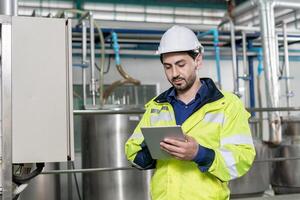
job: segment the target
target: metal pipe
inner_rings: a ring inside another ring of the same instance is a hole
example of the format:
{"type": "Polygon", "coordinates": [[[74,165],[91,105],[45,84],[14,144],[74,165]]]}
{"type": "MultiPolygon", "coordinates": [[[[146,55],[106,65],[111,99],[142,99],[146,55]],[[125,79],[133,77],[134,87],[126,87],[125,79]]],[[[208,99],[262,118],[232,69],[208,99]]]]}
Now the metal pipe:
{"type": "Polygon", "coordinates": [[[78,24],[82,24],[86,18],[87,19],[90,15],[90,12],[87,11],[83,13],[80,17],[78,21],[78,24]]]}
{"type": "MultiPolygon", "coordinates": [[[[68,193],[67,191],[68,195],[66,196],[68,196],[68,200],[72,200],[73,198],[73,187],[72,180],[72,176],[69,172],[69,174],[67,174],[67,185],[68,185],[67,189],[68,193]]],[[[68,170],[71,170],[72,168],[71,162],[68,162],[67,164],[68,170]]]]}
{"type": "Polygon", "coordinates": [[[247,42],[246,35],[245,31],[242,31],[242,41],[243,57],[243,76],[245,92],[244,91],[246,103],[244,103],[248,106],[250,106],[250,88],[246,81],[249,81],[249,72],[247,62],[247,42]]]}
{"type": "Polygon", "coordinates": [[[244,3],[235,8],[232,12],[231,15],[234,17],[241,15],[249,11],[257,6],[257,2],[260,0],[249,0],[244,3]]]}
{"type": "MultiPolygon", "coordinates": [[[[257,95],[258,105],[260,109],[261,107],[261,98],[262,100],[261,93],[261,82],[260,84],[261,79],[261,75],[263,71],[263,67],[262,62],[263,64],[262,52],[262,48],[253,47],[253,42],[254,41],[250,40],[248,42],[248,52],[256,52],[257,54],[258,65],[257,70],[257,78],[256,76],[257,84],[257,95]]],[[[250,100],[250,109],[254,108],[255,106],[255,88],[254,86],[255,82],[253,66],[253,56],[249,56],[248,63],[249,61],[249,80],[250,100]]],[[[262,119],[263,117],[262,112],[259,112],[259,125],[258,138],[262,139],[262,119]]],[[[251,115],[254,116],[255,116],[255,112],[253,111],[251,111],[251,115]]]]}
{"type": "Polygon", "coordinates": [[[18,9],[18,5],[17,0],[1,0],[0,3],[0,15],[4,15],[17,16],[18,9]]]}
{"type": "MultiPolygon", "coordinates": [[[[87,64],[87,29],[85,21],[82,21],[82,53],[82,64],[85,65],[87,64]]],[[[85,108],[87,104],[87,100],[86,85],[86,68],[82,68],[82,72],[83,86],[83,102],[84,108],[85,108]]]]}
{"type": "MultiPolygon", "coordinates": [[[[290,83],[289,79],[290,75],[289,58],[288,47],[288,43],[286,27],[286,23],[284,22],[283,22],[282,26],[283,31],[284,45],[284,53],[285,71],[285,77],[286,95],[286,99],[287,107],[290,107],[290,93],[291,95],[290,88],[290,83]]],[[[290,115],[290,113],[288,110],[288,115],[290,115]]]]}
{"type": "Polygon", "coordinates": [[[244,3],[243,3],[234,9],[231,14],[234,17],[238,17],[248,12],[252,9],[258,6],[267,2],[268,2],[274,5],[275,6],[290,8],[297,8],[299,5],[299,1],[297,0],[286,0],[283,2],[280,0],[271,0],[273,1],[265,0],[249,0],[244,3]]]}
{"type": "Polygon", "coordinates": [[[90,57],[91,75],[91,83],[92,101],[92,106],[95,107],[96,105],[96,87],[95,70],[95,51],[94,34],[94,21],[92,12],[89,12],[90,31],[90,57]]]}
{"type": "Polygon", "coordinates": [[[248,75],[247,64],[247,45],[246,34],[243,30],[242,32],[242,41],[243,57],[243,63],[244,75],[248,76],[246,75],[248,75]]]}
{"type": "Polygon", "coordinates": [[[264,107],[260,108],[247,108],[248,111],[253,112],[269,112],[284,111],[300,111],[300,107],[279,107],[273,108],[264,107]]]}
{"type": "MultiPolygon", "coordinates": [[[[280,63],[279,59],[280,55],[279,54],[279,41],[278,37],[279,39],[278,33],[274,32],[275,34],[275,48],[276,58],[275,56],[277,63],[276,62],[277,69],[277,73],[279,70],[280,63]]],[[[279,84],[279,76],[277,80],[278,83],[278,87],[280,87],[279,84]]],[[[277,75],[278,77],[278,72],[277,75]]]]}
{"type": "MultiPolygon", "coordinates": [[[[235,28],[236,31],[254,32],[258,32],[260,31],[260,27],[246,26],[242,26],[236,25],[235,28]]],[[[299,35],[300,33],[300,31],[296,29],[292,28],[287,28],[287,32],[289,32],[291,34],[295,34],[299,35]]],[[[226,31],[230,31],[230,27],[223,26],[222,29],[220,26],[221,30],[226,31]]],[[[276,32],[281,33],[282,33],[282,28],[275,28],[276,32]]]]}
{"type": "Polygon", "coordinates": [[[8,19],[8,21],[3,23],[2,19],[0,19],[0,23],[1,27],[0,32],[1,36],[0,38],[2,45],[0,46],[1,56],[0,69],[1,67],[1,101],[0,99],[1,105],[1,135],[0,139],[1,143],[1,177],[0,186],[2,189],[2,200],[12,200],[12,84],[11,86],[12,78],[11,72],[12,68],[12,57],[11,53],[12,43],[12,26],[10,20],[12,19],[8,19]]]}
{"type": "Polygon", "coordinates": [[[125,109],[121,108],[123,109],[115,109],[93,110],[74,110],[73,113],[75,115],[83,115],[88,114],[86,115],[93,114],[142,114],[146,111],[143,109],[134,108],[130,109],[125,109]]]}
{"type": "Polygon", "coordinates": [[[103,33],[103,32],[98,24],[95,21],[95,26],[98,31],[99,36],[100,40],[101,50],[100,62],[99,79],[99,102],[101,108],[104,104],[103,97],[104,81],[104,77],[105,59],[105,39],[103,33]]]}
{"type": "Polygon", "coordinates": [[[295,14],[296,10],[292,10],[280,16],[276,17],[275,21],[275,25],[280,25],[283,21],[287,23],[287,24],[289,23],[293,23],[291,22],[295,21],[296,17],[295,14]],[[291,21],[290,18],[293,17],[295,18],[291,21]]]}
{"type": "Polygon", "coordinates": [[[276,157],[278,158],[273,158],[261,160],[257,160],[253,161],[256,163],[267,162],[280,162],[290,160],[300,160],[300,157],[276,157]]]}
{"type": "MultiPolygon", "coordinates": [[[[137,170],[136,168],[132,167],[118,167],[114,168],[93,168],[83,169],[65,170],[51,170],[42,172],[41,174],[45,175],[54,174],[61,174],[80,173],[84,173],[103,172],[111,171],[126,170],[137,170]]],[[[280,162],[290,160],[300,160],[300,157],[279,157],[277,158],[273,158],[261,160],[257,160],[253,161],[256,163],[267,162],[280,162]]]]}
{"type": "MultiPolygon", "coordinates": [[[[121,56],[122,55],[135,56],[139,55],[140,56],[153,56],[155,55],[155,51],[145,50],[122,50],[121,56]]],[[[221,55],[220,60],[223,59],[228,60],[228,57],[231,57],[231,52],[228,52],[226,47],[225,47],[219,52],[221,52],[220,55],[221,55]]],[[[290,58],[293,57],[295,61],[299,61],[299,59],[300,51],[295,49],[291,52],[289,52],[290,58]]],[[[205,54],[208,57],[206,58],[212,60],[216,60],[211,57],[215,56],[215,52],[214,51],[212,52],[208,50],[207,50],[205,54]]],[[[82,50],[80,49],[74,48],[73,51],[73,55],[76,56],[81,56],[82,54],[82,50]]],[[[252,52],[247,52],[247,56],[256,56],[257,54],[258,53],[252,52]]],[[[114,55],[113,50],[106,50],[105,53],[110,55],[114,55]]],[[[237,52],[237,56],[239,57],[243,57],[242,52],[237,52]]],[[[280,57],[284,57],[284,52],[279,52],[280,57]]],[[[86,65],[82,66],[84,67],[88,66],[86,65]]],[[[98,55],[97,51],[96,54],[97,55],[98,55]]]]}
{"type": "MultiPolygon", "coordinates": [[[[300,8],[300,5],[298,0],[287,0],[283,1],[279,0],[274,0],[270,1],[266,0],[249,0],[244,3],[240,5],[233,10],[231,14],[231,16],[235,17],[239,17],[239,16],[244,14],[257,6],[267,3],[273,4],[272,5],[273,8],[277,7],[286,8],[291,8],[293,9],[300,8]]],[[[227,22],[229,21],[224,19],[222,22],[223,23],[227,21],[227,22]]]]}
{"type": "Polygon", "coordinates": [[[124,79],[115,81],[103,92],[103,104],[107,102],[106,101],[113,91],[118,87],[122,85],[130,83],[136,85],[140,85],[140,81],[131,77],[130,75],[125,72],[121,64],[120,59],[120,47],[118,43],[118,39],[117,34],[116,32],[112,32],[113,50],[114,48],[115,56],[115,61],[117,69],[120,74],[124,79]]]}
{"type": "Polygon", "coordinates": [[[298,9],[296,10],[295,10],[294,14],[293,19],[289,20],[290,21],[286,20],[285,22],[287,23],[287,27],[294,27],[294,29],[298,29],[299,31],[299,15],[300,13],[298,9]]]}
{"type": "MultiPolygon", "coordinates": [[[[276,49],[277,48],[276,43],[275,28],[274,9],[275,7],[294,8],[300,8],[300,5],[298,1],[286,0],[288,1],[281,2],[279,1],[253,0],[241,5],[241,7],[236,9],[232,14],[236,17],[241,14],[254,7],[249,3],[258,4],[259,8],[260,18],[260,24],[262,32],[262,40],[264,51],[265,78],[267,103],[267,107],[279,107],[279,86],[277,74],[277,70],[279,61],[277,56],[276,49]]],[[[268,113],[270,121],[269,120],[270,134],[270,141],[276,144],[280,143],[282,139],[280,116],[279,112],[271,112],[273,113],[268,113]]]]}
{"type": "MultiPolygon", "coordinates": [[[[243,14],[245,17],[240,16],[236,17],[236,24],[242,25],[240,24],[246,24],[251,23],[252,26],[258,26],[260,22],[259,19],[259,14],[255,12],[255,15],[249,12],[247,12],[251,15],[247,16],[244,12],[243,14]],[[241,18],[242,20],[239,19],[241,18]],[[242,19],[245,18],[247,19],[242,19]]],[[[282,9],[280,10],[276,10],[276,12],[274,16],[275,18],[275,23],[277,26],[279,21],[280,23],[287,18],[289,18],[291,14],[292,14],[296,11],[292,10],[292,11],[286,9],[282,9]]],[[[251,11],[254,12],[255,10],[251,11]]]]}
{"type": "MultiPolygon", "coordinates": [[[[256,80],[257,86],[257,94],[258,108],[262,108],[262,104],[261,85],[261,75],[263,71],[263,53],[262,48],[253,48],[252,45],[252,41],[250,42],[249,40],[249,47],[252,47],[249,49],[256,51],[257,53],[257,57],[258,63],[256,80]]],[[[259,119],[259,123],[258,134],[257,134],[260,139],[264,138],[263,137],[263,113],[261,112],[260,111],[258,115],[259,119]]],[[[254,76],[253,77],[253,81],[252,85],[253,87],[250,88],[254,94],[254,76]]],[[[252,100],[255,102],[255,99],[252,100]]],[[[256,104],[252,104],[254,105],[256,104]]],[[[252,106],[254,107],[256,106],[252,106]]],[[[252,113],[254,113],[253,111],[252,113]]],[[[250,84],[251,86],[251,83],[250,84]]]]}
{"type": "Polygon", "coordinates": [[[221,76],[220,58],[220,54],[219,41],[219,34],[218,29],[215,29],[215,28],[208,31],[198,34],[197,36],[201,38],[202,37],[212,34],[213,36],[213,40],[215,55],[216,66],[217,72],[217,79],[219,84],[219,88],[222,89],[221,76]]]}
{"type": "Polygon", "coordinates": [[[284,8],[290,8],[295,9],[300,8],[300,4],[298,0],[287,0],[283,1],[279,0],[272,0],[274,1],[270,2],[272,4],[273,8],[277,7],[284,8]]]}
{"type": "Polygon", "coordinates": [[[121,64],[120,61],[120,47],[118,43],[118,37],[116,32],[112,32],[111,36],[112,34],[113,48],[115,55],[115,61],[116,65],[120,65],[121,64]]]}
{"type": "Polygon", "coordinates": [[[136,168],[132,167],[117,167],[113,168],[94,168],[82,169],[66,170],[51,170],[42,172],[41,174],[62,174],[79,173],[83,173],[100,172],[110,171],[125,170],[137,170],[136,168]]]}
{"type": "Polygon", "coordinates": [[[238,95],[239,95],[238,81],[239,81],[236,74],[237,68],[237,62],[236,49],[235,36],[235,32],[234,25],[232,19],[229,19],[230,26],[231,42],[232,59],[232,65],[233,79],[234,93],[238,95]]]}
{"type": "MultiPolygon", "coordinates": [[[[261,76],[259,72],[258,73],[258,74],[256,78],[257,86],[257,93],[258,107],[261,108],[262,108],[262,103],[261,86],[261,76]]],[[[263,139],[263,113],[261,112],[259,112],[258,115],[259,122],[258,127],[258,135],[261,140],[263,139]]]]}
{"type": "MultiPolygon", "coordinates": [[[[250,108],[254,108],[255,106],[255,98],[254,81],[254,72],[253,67],[254,57],[252,56],[251,55],[248,59],[249,75],[249,97],[250,101],[249,104],[250,108]]],[[[255,116],[255,112],[251,112],[251,116],[255,116]]]]}
{"type": "Polygon", "coordinates": [[[132,167],[111,167],[106,168],[95,168],[81,169],[65,170],[51,170],[42,172],[41,174],[64,174],[79,173],[83,173],[100,172],[105,172],[121,170],[137,170],[136,168],[132,167]]]}
{"type": "MultiPolygon", "coordinates": [[[[261,34],[264,54],[264,62],[266,94],[266,101],[268,107],[279,107],[279,83],[277,74],[278,68],[278,59],[276,52],[276,48],[278,48],[276,45],[275,27],[274,10],[271,2],[263,0],[259,1],[260,24],[262,32],[261,34]]],[[[280,112],[267,113],[269,114],[270,141],[276,144],[280,143],[282,139],[280,117],[280,112]]]]}
{"type": "Polygon", "coordinates": [[[216,61],[217,74],[219,86],[220,89],[222,89],[221,72],[220,59],[220,55],[219,40],[219,36],[218,29],[213,29],[214,43],[215,57],[216,57],[215,61],[216,61]]]}
{"type": "Polygon", "coordinates": [[[230,15],[229,17],[228,13],[226,13],[226,14],[223,18],[223,19],[219,25],[218,24],[218,28],[222,27],[222,26],[230,21],[230,17],[234,17],[241,15],[249,11],[257,6],[257,0],[249,0],[244,3],[243,3],[237,7],[230,13],[230,15]]]}

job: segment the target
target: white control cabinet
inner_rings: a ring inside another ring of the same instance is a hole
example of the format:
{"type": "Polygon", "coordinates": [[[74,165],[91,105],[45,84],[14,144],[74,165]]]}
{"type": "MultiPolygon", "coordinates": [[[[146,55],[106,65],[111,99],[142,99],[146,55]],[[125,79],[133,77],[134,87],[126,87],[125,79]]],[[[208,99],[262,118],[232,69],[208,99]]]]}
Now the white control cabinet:
{"type": "Polygon", "coordinates": [[[31,17],[12,17],[12,47],[11,61],[12,107],[12,157],[13,163],[59,162],[74,158],[73,119],[72,87],[71,32],[71,21],[64,19],[43,18],[31,17]]]}

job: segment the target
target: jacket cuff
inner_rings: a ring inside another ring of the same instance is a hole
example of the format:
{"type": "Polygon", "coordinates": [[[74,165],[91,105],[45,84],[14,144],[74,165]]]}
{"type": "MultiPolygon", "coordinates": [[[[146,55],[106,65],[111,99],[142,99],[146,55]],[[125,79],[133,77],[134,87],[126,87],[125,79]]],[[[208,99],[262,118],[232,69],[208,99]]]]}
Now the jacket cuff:
{"type": "Polygon", "coordinates": [[[199,148],[197,153],[193,160],[198,166],[200,170],[200,171],[204,172],[208,171],[208,170],[212,164],[214,160],[215,156],[215,152],[211,149],[204,147],[200,145],[199,144],[199,148]]]}
{"type": "Polygon", "coordinates": [[[142,149],[138,152],[133,162],[136,166],[137,168],[137,166],[142,169],[151,169],[155,168],[156,164],[156,160],[152,159],[152,158],[147,146],[144,141],[143,141],[141,145],[140,145],[142,149]]]}

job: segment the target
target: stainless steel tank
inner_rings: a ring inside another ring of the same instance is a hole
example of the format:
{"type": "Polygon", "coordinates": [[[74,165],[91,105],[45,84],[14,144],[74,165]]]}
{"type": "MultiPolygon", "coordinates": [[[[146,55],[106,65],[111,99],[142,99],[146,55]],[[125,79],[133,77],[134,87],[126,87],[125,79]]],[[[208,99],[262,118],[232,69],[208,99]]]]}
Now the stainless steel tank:
{"type": "MultiPolygon", "coordinates": [[[[277,162],[273,163],[273,167],[272,184],[274,190],[276,194],[296,193],[300,193],[300,160],[285,160],[287,161],[277,162]]],[[[282,119],[283,139],[283,143],[279,147],[274,150],[274,157],[287,157],[285,158],[294,157],[300,157],[300,117],[290,117],[282,119]]]]}
{"type": "MultiPolygon", "coordinates": [[[[268,189],[270,182],[270,166],[268,162],[259,162],[255,163],[255,161],[252,167],[247,174],[241,177],[230,182],[229,185],[231,192],[231,197],[234,198],[246,197],[257,196],[261,196],[264,192],[264,191],[268,189]]],[[[255,160],[263,160],[268,158],[270,153],[268,146],[262,143],[260,140],[254,139],[254,143],[256,151],[256,156],[255,160]]]]}
{"type": "Polygon", "coordinates": [[[282,118],[281,123],[282,121],[282,126],[283,136],[286,142],[287,141],[291,139],[292,139],[291,143],[300,143],[300,139],[299,141],[300,135],[300,117],[292,116],[288,117],[286,117],[282,118]]]}
{"type": "MultiPolygon", "coordinates": [[[[140,114],[117,114],[111,113],[87,115],[82,115],[83,124],[82,139],[82,168],[105,168],[126,167],[130,165],[125,156],[124,147],[125,143],[137,125],[144,110],[140,110],[140,114]]],[[[85,200],[133,200],[131,199],[145,200],[149,199],[149,183],[151,176],[151,171],[142,171],[135,169],[131,170],[109,171],[83,174],[83,195],[85,200]]]]}
{"type": "MultiPolygon", "coordinates": [[[[43,175],[39,175],[30,181],[28,186],[21,194],[18,200],[42,200],[40,199],[47,200],[60,200],[60,184],[59,175],[45,175],[41,174],[43,175]]],[[[45,166],[44,170],[56,170],[59,168],[58,163],[46,163],[45,166]]]]}
{"type": "MultiPolygon", "coordinates": [[[[274,163],[274,169],[272,179],[272,186],[275,192],[275,193],[279,194],[296,193],[300,193],[300,160],[289,160],[285,161],[279,162],[274,163]]],[[[296,144],[292,145],[282,145],[278,148],[276,153],[276,157],[300,157],[300,144],[294,145],[296,144]]]]}

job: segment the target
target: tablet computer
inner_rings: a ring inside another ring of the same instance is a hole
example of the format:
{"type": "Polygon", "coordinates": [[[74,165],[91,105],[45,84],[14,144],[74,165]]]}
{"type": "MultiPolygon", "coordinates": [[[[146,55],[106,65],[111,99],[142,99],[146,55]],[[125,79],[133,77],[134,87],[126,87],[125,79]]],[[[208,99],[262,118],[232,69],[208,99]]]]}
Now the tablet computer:
{"type": "Polygon", "coordinates": [[[160,142],[164,140],[166,138],[173,138],[185,140],[185,137],[181,128],[181,126],[163,126],[159,127],[141,127],[141,130],[144,137],[145,142],[148,148],[153,159],[168,159],[172,157],[171,155],[164,151],[160,148],[160,142]]]}

